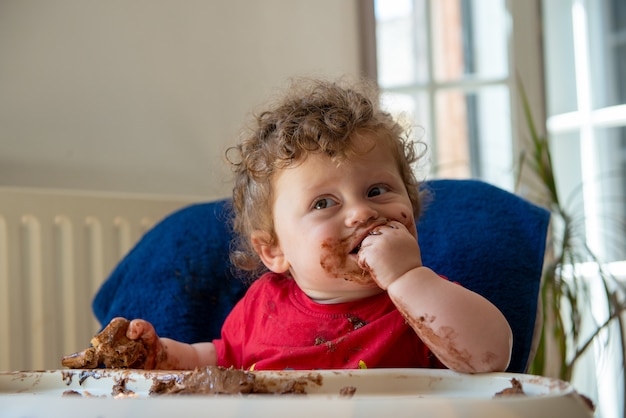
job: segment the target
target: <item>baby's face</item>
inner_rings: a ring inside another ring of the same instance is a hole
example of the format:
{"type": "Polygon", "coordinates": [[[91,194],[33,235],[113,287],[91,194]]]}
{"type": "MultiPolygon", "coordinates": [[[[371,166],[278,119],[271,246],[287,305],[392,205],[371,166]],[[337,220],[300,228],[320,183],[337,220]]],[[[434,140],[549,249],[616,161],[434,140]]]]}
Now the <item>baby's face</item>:
{"type": "Polygon", "coordinates": [[[310,297],[321,302],[337,302],[357,299],[373,295],[381,291],[369,275],[357,265],[357,253],[361,242],[372,229],[391,220],[400,221],[416,237],[413,208],[392,153],[385,145],[377,145],[367,153],[343,162],[338,166],[325,154],[313,154],[296,166],[282,170],[274,180],[275,201],[274,206],[274,222],[277,239],[275,253],[284,260],[283,267],[289,271],[300,288],[310,297]]]}

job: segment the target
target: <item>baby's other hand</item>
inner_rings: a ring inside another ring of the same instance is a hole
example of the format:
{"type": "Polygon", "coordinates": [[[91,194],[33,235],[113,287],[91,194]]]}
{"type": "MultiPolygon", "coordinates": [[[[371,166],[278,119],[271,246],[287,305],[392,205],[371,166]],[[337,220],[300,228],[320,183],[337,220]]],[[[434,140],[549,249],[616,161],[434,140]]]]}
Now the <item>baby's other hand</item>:
{"type": "Polygon", "coordinates": [[[390,284],[409,270],[422,266],[421,254],[417,240],[401,222],[391,221],[386,224],[375,228],[371,231],[369,236],[364,239],[358,254],[358,262],[360,267],[369,273],[379,286],[385,291],[390,284]]]}
{"type": "Polygon", "coordinates": [[[161,363],[165,355],[164,347],[152,324],[146,320],[140,319],[135,319],[130,322],[126,335],[128,339],[135,340],[140,339],[147,351],[147,355],[144,367],[146,369],[152,369],[159,368],[159,363],[161,363]]]}

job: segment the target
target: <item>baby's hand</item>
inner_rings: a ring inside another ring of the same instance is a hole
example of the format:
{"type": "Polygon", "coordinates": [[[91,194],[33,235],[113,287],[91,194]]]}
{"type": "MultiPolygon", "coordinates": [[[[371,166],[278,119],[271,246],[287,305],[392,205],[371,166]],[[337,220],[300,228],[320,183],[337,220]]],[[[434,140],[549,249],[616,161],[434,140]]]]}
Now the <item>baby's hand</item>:
{"type": "Polygon", "coordinates": [[[140,319],[135,319],[130,322],[126,335],[128,339],[135,340],[140,339],[144,345],[147,351],[147,355],[144,367],[146,369],[153,369],[160,368],[159,365],[164,361],[166,354],[164,347],[153,326],[150,322],[140,319]]]}
{"type": "Polygon", "coordinates": [[[358,254],[358,262],[360,267],[369,273],[379,286],[385,290],[394,281],[405,273],[414,268],[422,266],[421,253],[416,239],[402,223],[395,221],[391,221],[386,224],[375,228],[371,231],[369,236],[364,239],[358,254]]]}

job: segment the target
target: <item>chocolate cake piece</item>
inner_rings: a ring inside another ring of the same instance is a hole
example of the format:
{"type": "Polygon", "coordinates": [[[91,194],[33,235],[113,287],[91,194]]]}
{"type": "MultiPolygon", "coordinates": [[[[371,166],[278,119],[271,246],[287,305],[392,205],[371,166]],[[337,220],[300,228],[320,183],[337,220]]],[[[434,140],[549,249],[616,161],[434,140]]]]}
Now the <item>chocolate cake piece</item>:
{"type": "Polygon", "coordinates": [[[73,368],[96,368],[100,367],[111,368],[135,368],[139,369],[143,368],[147,354],[146,348],[141,340],[132,340],[126,337],[126,332],[131,321],[124,318],[114,318],[101,332],[92,338],[91,342],[92,346],[80,352],[74,353],[63,357],[61,362],[64,367],[73,368]]]}

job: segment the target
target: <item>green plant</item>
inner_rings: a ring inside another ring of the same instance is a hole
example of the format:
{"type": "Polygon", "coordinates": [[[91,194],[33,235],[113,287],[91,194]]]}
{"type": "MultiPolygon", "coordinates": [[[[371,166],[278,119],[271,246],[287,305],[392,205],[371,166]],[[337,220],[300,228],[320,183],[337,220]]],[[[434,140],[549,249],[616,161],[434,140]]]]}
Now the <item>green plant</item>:
{"type": "Polygon", "coordinates": [[[519,82],[518,89],[530,138],[529,151],[522,152],[518,164],[518,185],[523,170],[528,169],[537,186],[541,188],[542,202],[537,202],[551,211],[550,239],[547,246],[541,290],[543,317],[543,329],[534,359],[528,373],[556,377],[569,382],[580,359],[593,346],[605,347],[609,338],[619,338],[622,350],[621,364],[623,376],[626,357],[626,342],[624,318],[622,314],[626,310],[624,285],[614,278],[590,248],[580,230],[586,220],[574,215],[563,203],[559,195],[548,137],[538,132],[524,88],[519,82]],[[597,296],[592,297],[592,290],[602,288],[606,314],[600,321],[593,322],[592,308],[597,309],[597,296]],[[590,275],[579,267],[584,264],[593,267],[594,274],[590,275]]]}

